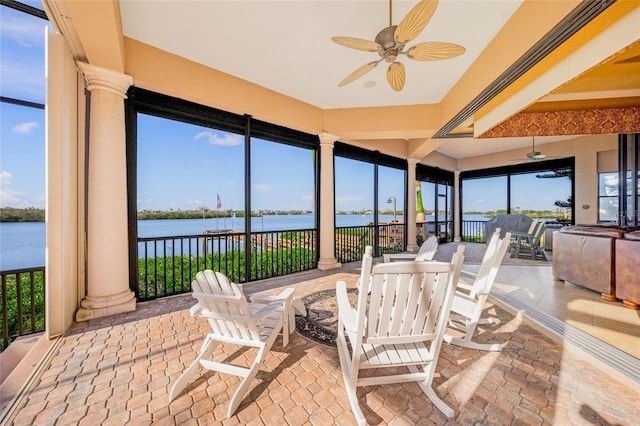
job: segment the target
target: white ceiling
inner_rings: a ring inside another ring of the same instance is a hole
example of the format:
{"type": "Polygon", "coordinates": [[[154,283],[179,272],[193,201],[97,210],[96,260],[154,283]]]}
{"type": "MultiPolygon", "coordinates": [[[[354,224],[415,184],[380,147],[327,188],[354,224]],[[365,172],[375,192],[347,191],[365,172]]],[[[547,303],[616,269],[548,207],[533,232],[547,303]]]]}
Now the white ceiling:
{"type": "MultiPolygon", "coordinates": [[[[338,83],[358,67],[379,58],[378,53],[355,50],[331,42],[331,36],[347,36],[373,40],[378,32],[389,25],[389,2],[385,0],[338,1],[334,0],[294,1],[147,1],[121,0],[120,5],[124,35],[324,109],[438,103],[453,86],[518,7],[522,0],[441,0],[433,17],[422,33],[406,47],[425,41],[441,41],[455,43],[466,47],[466,52],[458,57],[442,61],[420,62],[400,56],[407,73],[405,89],[400,92],[393,91],[386,81],[386,65],[383,61],[372,71],[349,85],[339,88],[338,83]],[[376,82],[374,88],[365,88],[364,82],[376,82]]],[[[395,0],[392,4],[393,25],[397,25],[418,1],[395,0]]]]}
{"type": "MultiPolygon", "coordinates": [[[[389,25],[389,2],[385,0],[363,0],[341,1],[336,0],[234,1],[205,0],[195,1],[158,0],[154,1],[119,0],[124,35],[128,37],[243,79],[323,109],[439,103],[521,4],[523,0],[441,0],[433,17],[419,36],[407,44],[407,48],[424,41],[443,41],[462,45],[467,50],[463,55],[447,60],[428,62],[414,61],[405,56],[399,56],[406,68],[406,84],[401,92],[392,91],[386,80],[386,65],[383,61],[373,70],[349,85],[339,88],[338,83],[358,67],[380,58],[377,53],[355,50],[333,43],[331,36],[345,36],[374,40],[378,32],[389,25]],[[376,84],[370,88],[365,87],[370,81],[376,84]]],[[[531,148],[531,137],[490,139],[456,138],[445,141],[436,151],[454,158],[463,158],[515,149],[531,148]]],[[[418,1],[394,0],[392,4],[392,24],[396,26],[418,1]]],[[[549,137],[536,138],[536,146],[568,138],[549,137]]]]}

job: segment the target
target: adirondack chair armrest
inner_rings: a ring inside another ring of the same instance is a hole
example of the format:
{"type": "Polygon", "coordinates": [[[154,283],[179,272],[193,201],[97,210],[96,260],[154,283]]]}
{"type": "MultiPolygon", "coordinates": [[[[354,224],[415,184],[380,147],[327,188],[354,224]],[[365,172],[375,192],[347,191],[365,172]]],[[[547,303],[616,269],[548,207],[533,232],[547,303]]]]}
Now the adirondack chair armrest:
{"type": "Polygon", "coordinates": [[[256,303],[268,303],[275,300],[291,300],[296,289],[290,287],[284,290],[277,295],[255,294],[250,296],[251,302],[256,303]]]}
{"type": "Polygon", "coordinates": [[[344,325],[346,329],[350,332],[356,332],[355,328],[357,323],[356,312],[352,306],[350,302],[347,293],[347,289],[345,281],[338,281],[336,284],[336,297],[338,305],[338,313],[341,318],[344,325]]]}
{"type": "Polygon", "coordinates": [[[284,290],[276,296],[274,296],[278,299],[283,300],[292,300],[294,292],[295,292],[295,288],[289,287],[284,290]]]}
{"type": "Polygon", "coordinates": [[[202,310],[202,306],[198,303],[197,303],[191,307],[190,310],[190,315],[191,317],[195,317],[200,314],[200,313],[202,310]]]}
{"type": "Polygon", "coordinates": [[[279,299],[277,298],[272,301],[266,304],[259,310],[255,312],[251,315],[251,320],[257,320],[262,318],[268,315],[272,312],[283,306],[283,301],[287,299],[279,299]]]}

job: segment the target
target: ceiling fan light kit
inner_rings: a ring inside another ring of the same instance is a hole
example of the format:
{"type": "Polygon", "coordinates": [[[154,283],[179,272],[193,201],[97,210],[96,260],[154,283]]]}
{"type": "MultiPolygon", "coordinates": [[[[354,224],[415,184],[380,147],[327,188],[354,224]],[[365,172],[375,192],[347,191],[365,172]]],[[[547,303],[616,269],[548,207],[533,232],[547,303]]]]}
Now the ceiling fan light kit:
{"type": "Polygon", "coordinates": [[[456,44],[444,42],[423,42],[411,47],[405,52],[405,45],[419,36],[433,16],[438,5],[438,0],[422,0],[407,14],[397,26],[392,24],[392,0],[389,0],[389,26],[381,30],[376,36],[374,41],[351,37],[337,36],[331,38],[334,42],[346,47],[369,52],[377,52],[380,57],[377,61],[370,62],[358,68],[341,81],[337,86],[342,87],[358,79],[373,69],[383,60],[390,64],[387,70],[387,80],[391,88],[396,91],[401,91],[404,86],[406,77],[405,66],[397,60],[400,55],[405,55],[412,60],[421,61],[430,61],[448,59],[461,55],[467,50],[463,47],[456,44]]]}

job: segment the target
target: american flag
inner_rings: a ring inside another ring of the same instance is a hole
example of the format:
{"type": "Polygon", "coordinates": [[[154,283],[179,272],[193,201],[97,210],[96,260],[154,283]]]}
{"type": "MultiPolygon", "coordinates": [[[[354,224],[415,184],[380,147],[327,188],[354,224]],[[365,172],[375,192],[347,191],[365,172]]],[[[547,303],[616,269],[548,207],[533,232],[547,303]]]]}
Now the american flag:
{"type": "Polygon", "coordinates": [[[218,193],[217,195],[217,209],[220,209],[222,207],[222,203],[220,198],[218,193]]]}

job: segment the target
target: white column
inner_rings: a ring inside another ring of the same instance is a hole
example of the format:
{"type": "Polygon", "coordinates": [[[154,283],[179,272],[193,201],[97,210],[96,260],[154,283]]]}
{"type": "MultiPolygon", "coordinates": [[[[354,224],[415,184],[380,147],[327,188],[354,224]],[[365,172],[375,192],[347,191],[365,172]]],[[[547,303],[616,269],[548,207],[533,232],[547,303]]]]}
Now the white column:
{"type": "Polygon", "coordinates": [[[84,63],[79,63],[80,67],[88,83],[87,89],[91,92],[87,198],[88,209],[87,220],[88,225],[87,240],[87,292],[76,315],[76,321],[82,321],[136,310],[135,294],[129,288],[127,213],[127,195],[124,102],[127,90],[133,81],[130,76],[84,63]]]}
{"type": "Polygon", "coordinates": [[[461,228],[462,224],[460,218],[461,218],[460,211],[460,171],[454,171],[454,234],[454,242],[461,242],[461,228]]]}
{"type": "Polygon", "coordinates": [[[341,267],[341,263],[337,262],[335,255],[335,214],[334,191],[334,163],[333,154],[334,142],[340,138],[327,133],[323,133],[319,135],[320,143],[320,204],[319,208],[320,230],[320,257],[318,263],[318,269],[323,270],[327,270],[341,267]]]}
{"type": "Polygon", "coordinates": [[[405,221],[407,229],[407,244],[406,251],[417,251],[419,248],[416,241],[417,237],[416,220],[416,210],[417,206],[416,189],[416,165],[419,160],[410,158],[408,160],[407,181],[407,211],[405,215],[405,221]]]}

